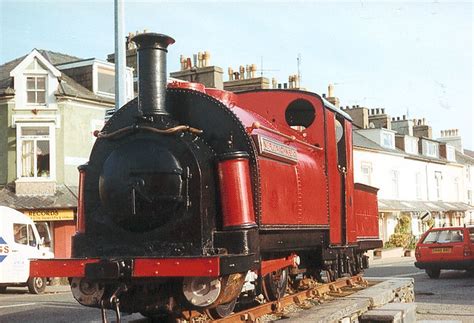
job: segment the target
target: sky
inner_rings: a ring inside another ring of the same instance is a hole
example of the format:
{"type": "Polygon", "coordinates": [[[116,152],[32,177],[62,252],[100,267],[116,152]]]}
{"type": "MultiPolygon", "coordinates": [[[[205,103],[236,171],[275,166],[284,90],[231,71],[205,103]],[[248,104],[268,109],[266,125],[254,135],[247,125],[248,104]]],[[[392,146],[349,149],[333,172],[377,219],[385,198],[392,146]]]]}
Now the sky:
{"type": "MultiPolygon", "coordinates": [[[[303,87],[320,94],[327,93],[328,83],[335,83],[335,93],[343,105],[359,105],[371,108],[384,108],[391,117],[406,115],[410,118],[425,118],[433,129],[433,138],[439,138],[440,130],[459,128],[465,148],[474,150],[473,51],[474,14],[472,2],[435,1],[293,1],[143,1],[124,0],[126,33],[146,30],[167,34],[177,41],[169,48],[168,71],[178,71],[180,54],[190,57],[199,51],[209,50],[211,54],[211,64],[222,67],[227,81],[227,68],[254,63],[260,70],[262,61],[264,76],[277,79],[279,83],[288,82],[288,75],[298,73],[297,56],[301,56],[300,67],[303,87]]],[[[104,60],[114,49],[114,33],[113,0],[77,1],[67,0],[43,1],[0,0],[0,65],[28,53],[34,48],[51,50],[83,58],[93,57],[104,60]]]]}

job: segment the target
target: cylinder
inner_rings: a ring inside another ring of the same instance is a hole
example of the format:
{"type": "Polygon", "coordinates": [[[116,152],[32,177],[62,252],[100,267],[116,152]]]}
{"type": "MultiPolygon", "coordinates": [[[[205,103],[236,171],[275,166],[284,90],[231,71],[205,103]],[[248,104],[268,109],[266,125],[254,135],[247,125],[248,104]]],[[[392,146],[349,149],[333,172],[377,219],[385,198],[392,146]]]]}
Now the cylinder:
{"type": "Polygon", "coordinates": [[[249,157],[246,152],[238,151],[221,155],[218,167],[219,184],[222,210],[222,222],[224,230],[230,230],[251,228],[256,226],[252,192],[251,185],[249,163],[249,157]]]}
{"type": "Polygon", "coordinates": [[[166,66],[166,61],[167,47],[175,42],[174,39],[166,35],[155,33],[144,33],[136,35],[132,40],[137,44],[138,67],[138,106],[144,116],[151,116],[170,115],[165,106],[166,96],[167,75],[166,66]]]}

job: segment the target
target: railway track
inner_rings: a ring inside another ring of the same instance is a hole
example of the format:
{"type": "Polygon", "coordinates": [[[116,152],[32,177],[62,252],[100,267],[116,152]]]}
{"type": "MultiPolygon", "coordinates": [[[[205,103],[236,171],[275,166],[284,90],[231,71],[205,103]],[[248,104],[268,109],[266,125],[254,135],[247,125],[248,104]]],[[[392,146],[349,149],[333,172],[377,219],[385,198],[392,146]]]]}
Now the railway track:
{"type": "Polygon", "coordinates": [[[350,277],[337,279],[336,281],[328,283],[318,284],[312,280],[302,281],[298,291],[294,291],[276,301],[268,302],[240,311],[218,320],[213,320],[207,316],[195,311],[183,313],[183,320],[180,321],[195,323],[206,322],[227,323],[244,322],[248,323],[252,322],[260,322],[268,320],[274,320],[275,318],[284,316],[285,309],[291,306],[295,306],[305,309],[311,308],[310,301],[321,301],[331,297],[342,297],[350,295],[360,290],[368,287],[369,283],[360,275],[350,277]]]}

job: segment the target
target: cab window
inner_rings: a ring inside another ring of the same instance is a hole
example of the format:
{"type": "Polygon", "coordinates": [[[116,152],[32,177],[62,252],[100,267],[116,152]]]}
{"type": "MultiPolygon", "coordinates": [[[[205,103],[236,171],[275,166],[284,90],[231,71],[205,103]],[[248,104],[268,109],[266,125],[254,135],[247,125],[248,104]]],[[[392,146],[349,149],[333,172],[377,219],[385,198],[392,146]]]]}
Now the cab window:
{"type": "Polygon", "coordinates": [[[40,238],[43,238],[44,246],[49,248],[50,246],[51,248],[51,240],[49,227],[47,222],[38,222],[36,225],[40,238]]]}
{"type": "Polygon", "coordinates": [[[14,241],[19,244],[32,246],[35,247],[36,245],[36,240],[31,225],[14,223],[13,225],[14,235],[14,241]]]}
{"type": "Polygon", "coordinates": [[[27,224],[18,224],[14,223],[13,225],[14,233],[14,241],[19,244],[22,244],[27,245],[28,243],[28,237],[27,224]]]}
{"type": "Polygon", "coordinates": [[[316,115],[314,106],[308,101],[303,99],[296,99],[289,104],[286,109],[285,114],[285,118],[288,125],[295,130],[302,131],[310,126],[314,122],[316,115]]]}

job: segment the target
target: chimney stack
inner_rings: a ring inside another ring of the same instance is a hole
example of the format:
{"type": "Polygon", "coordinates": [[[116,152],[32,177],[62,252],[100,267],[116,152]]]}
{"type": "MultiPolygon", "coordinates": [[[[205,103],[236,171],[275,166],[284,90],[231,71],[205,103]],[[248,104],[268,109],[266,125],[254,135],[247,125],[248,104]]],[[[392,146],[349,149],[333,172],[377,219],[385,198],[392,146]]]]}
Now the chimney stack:
{"type": "Polygon", "coordinates": [[[159,116],[170,115],[166,108],[166,94],[167,78],[166,63],[167,47],[175,42],[174,39],[166,35],[155,33],[144,33],[136,35],[132,40],[137,44],[138,57],[138,106],[144,116],[159,116]]]}

